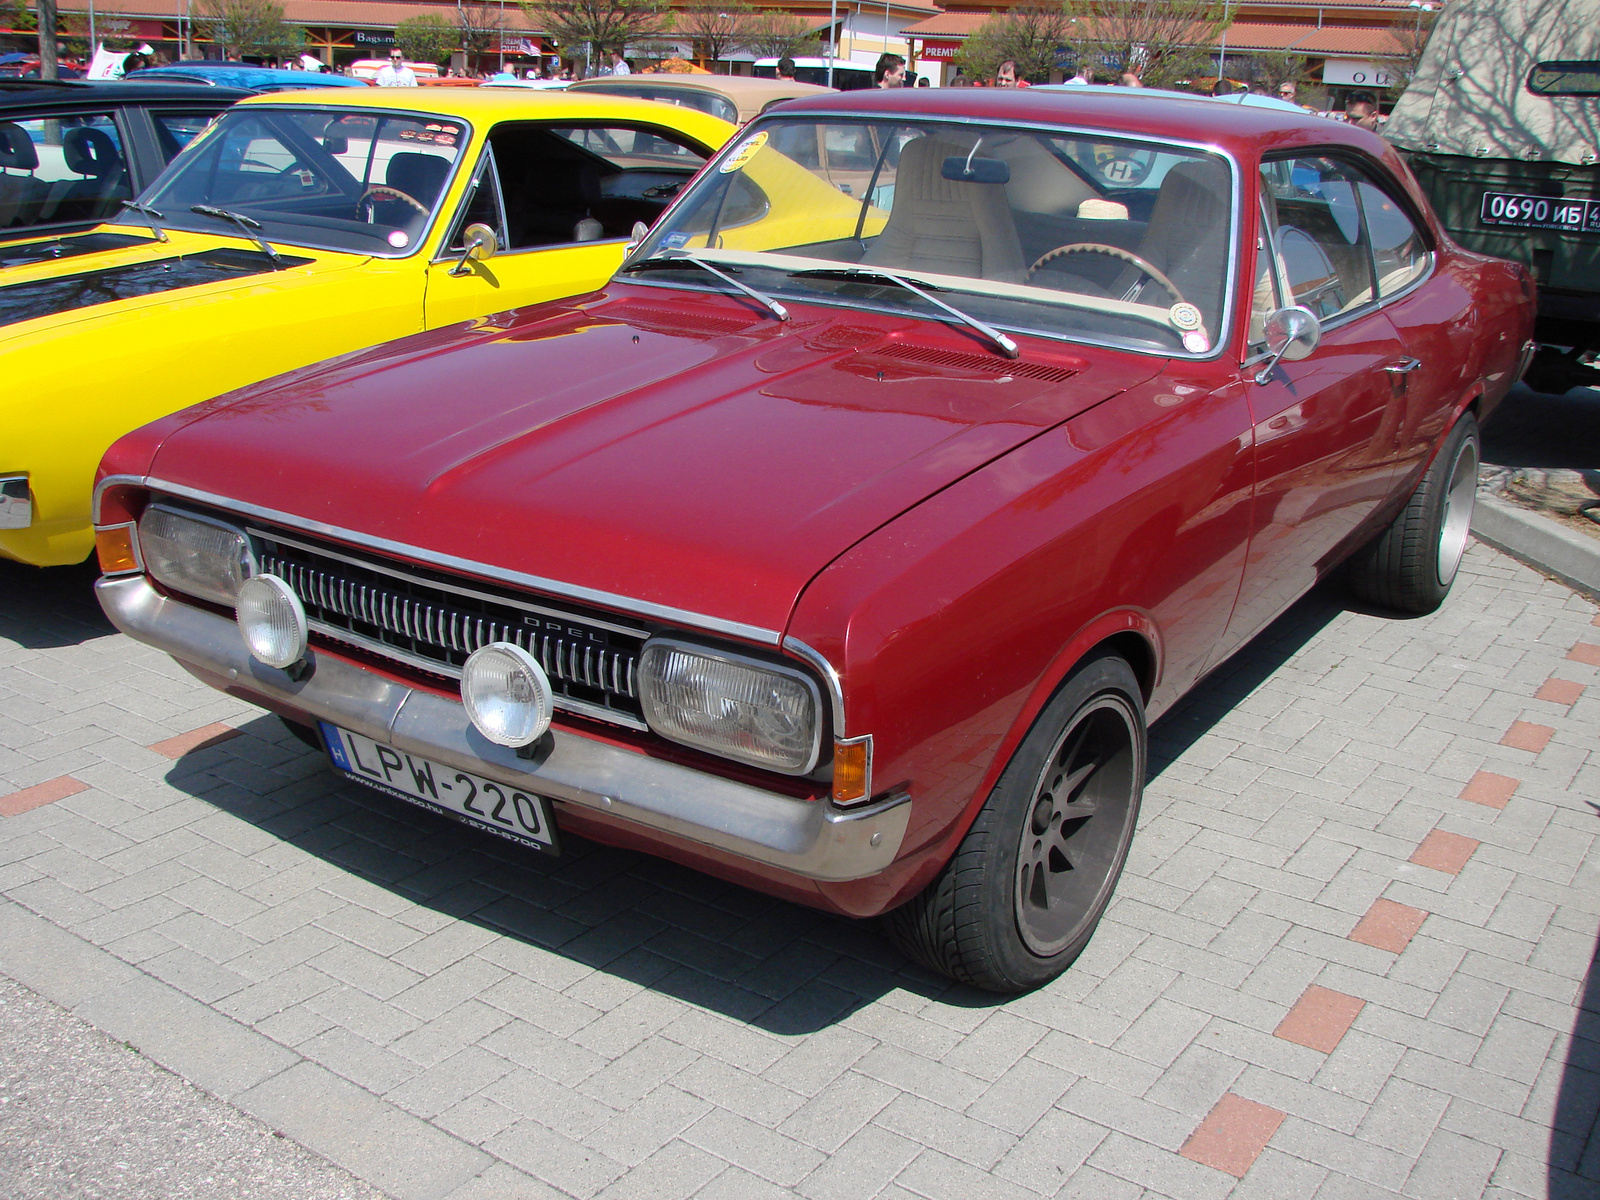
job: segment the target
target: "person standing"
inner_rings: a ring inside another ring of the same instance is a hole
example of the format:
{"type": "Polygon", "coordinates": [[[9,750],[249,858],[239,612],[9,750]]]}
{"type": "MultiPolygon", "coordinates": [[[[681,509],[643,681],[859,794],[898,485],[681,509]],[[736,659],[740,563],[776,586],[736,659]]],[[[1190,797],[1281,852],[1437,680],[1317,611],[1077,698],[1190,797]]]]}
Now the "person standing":
{"type": "Polygon", "coordinates": [[[795,72],[796,65],[792,57],[784,56],[779,59],[776,66],[777,80],[788,82],[796,82],[795,72]]]}
{"type": "Polygon", "coordinates": [[[1344,113],[1345,121],[1376,133],[1380,122],[1379,108],[1375,97],[1371,92],[1357,91],[1350,94],[1346,102],[1344,113]]]}
{"type": "Polygon", "coordinates": [[[1293,81],[1285,81],[1277,87],[1277,97],[1298,106],[1297,93],[1297,84],[1293,81]]]}
{"type": "Polygon", "coordinates": [[[1001,62],[997,68],[993,82],[993,86],[999,88],[1016,88],[1029,86],[1026,82],[1018,78],[1016,60],[1008,59],[1001,62]]]}
{"type": "Polygon", "coordinates": [[[905,58],[896,54],[885,52],[878,58],[874,74],[875,86],[879,88],[894,88],[904,86],[905,58]]]}
{"type": "Polygon", "coordinates": [[[415,74],[404,62],[402,52],[396,48],[390,52],[388,63],[377,71],[375,82],[378,87],[419,87],[415,74]]]}
{"type": "Polygon", "coordinates": [[[632,73],[630,67],[624,58],[620,49],[614,49],[611,54],[612,60],[610,74],[614,76],[626,76],[632,73]]]}

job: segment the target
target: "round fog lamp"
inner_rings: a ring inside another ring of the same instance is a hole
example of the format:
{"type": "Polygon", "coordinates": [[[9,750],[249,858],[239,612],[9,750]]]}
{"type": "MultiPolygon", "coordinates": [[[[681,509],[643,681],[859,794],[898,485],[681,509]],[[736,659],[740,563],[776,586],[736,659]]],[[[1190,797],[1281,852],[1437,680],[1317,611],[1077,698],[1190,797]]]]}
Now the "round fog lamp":
{"type": "Polygon", "coordinates": [[[539,662],[523,648],[508,642],[494,642],[475,651],[464,664],[461,679],[462,700],[473,725],[491,742],[508,747],[522,747],[539,739],[549,727],[553,714],[553,696],[549,681],[539,662]]]}
{"type": "Polygon", "coordinates": [[[247,580],[239,588],[236,601],[237,622],[246,645],[253,657],[271,667],[286,669],[303,659],[307,650],[308,630],[304,609],[297,595],[282,579],[272,575],[258,575],[247,580]]]}

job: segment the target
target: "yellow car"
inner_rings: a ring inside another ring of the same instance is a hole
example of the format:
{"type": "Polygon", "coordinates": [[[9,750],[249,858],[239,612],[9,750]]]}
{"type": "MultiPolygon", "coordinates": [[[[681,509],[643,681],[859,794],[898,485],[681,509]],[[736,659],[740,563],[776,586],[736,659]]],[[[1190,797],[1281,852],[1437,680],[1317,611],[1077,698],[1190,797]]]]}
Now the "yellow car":
{"type": "MultiPolygon", "coordinates": [[[[251,382],[393,338],[596,288],[616,269],[639,222],[650,224],[735,126],[696,110],[616,97],[488,90],[339,91],[251,98],[229,110],[113,222],[77,238],[8,247],[9,268],[0,271],[0,346],[6,382],[0,408],[0,555],[41,566],[80,562],[91,552],[90,495],[95,464],[114,439],[153,419],[251,382]]],[[[440,380],[440,403],[471,380],[440,380]]]]}

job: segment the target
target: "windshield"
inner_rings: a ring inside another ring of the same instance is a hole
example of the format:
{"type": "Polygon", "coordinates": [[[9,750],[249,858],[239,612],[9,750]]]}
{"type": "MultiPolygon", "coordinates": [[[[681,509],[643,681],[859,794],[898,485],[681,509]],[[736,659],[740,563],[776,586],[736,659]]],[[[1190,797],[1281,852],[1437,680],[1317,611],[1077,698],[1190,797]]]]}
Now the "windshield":
{"type": "Polygon", "coordinates": [[[391,256],[409,254],[421,242],[468,136],[461,122],[423,116],[372,111],[251,107],[226,111],[206,136],[196,142],[142,201],[161,213],[165,224],[186,229],[225,233],[230,224],[193,212],[195,206],[224,209],[259,223],[268,241],[391,256]]]}
{"type": "MultiPolygon", "coordinates": [[[[1221,156],[1154,142],[973,124],[780,119],[762,120],[696,183],[630,261],[683,250],[737,273],[746,285],[789,297],[932,314],[923,299],[872,272],[894,272],[958,305],[962,312],[1002,328],[1199,356],[1216,349],[1224,326],[1232,223],[1232,175],[1221,156]]],[[[708,285],[704,274],[685,262],[683,280],[708,285]]],[[[677,278],[663,268],[649,278],[677,278]]]]}

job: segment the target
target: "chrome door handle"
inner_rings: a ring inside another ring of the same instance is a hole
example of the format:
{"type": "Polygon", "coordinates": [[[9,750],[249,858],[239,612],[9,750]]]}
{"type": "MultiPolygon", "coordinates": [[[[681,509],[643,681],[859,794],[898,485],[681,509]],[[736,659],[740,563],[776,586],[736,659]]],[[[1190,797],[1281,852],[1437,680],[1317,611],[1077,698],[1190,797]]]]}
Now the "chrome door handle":
{"type": "Polygon", "coordinates": [[[1386,365],[1383,369],[1387,372],[1397,375],[1404,375],[1419,369],[1424,364],[1416,358],[1406,357],[1397,362],[1386,365]]]}

